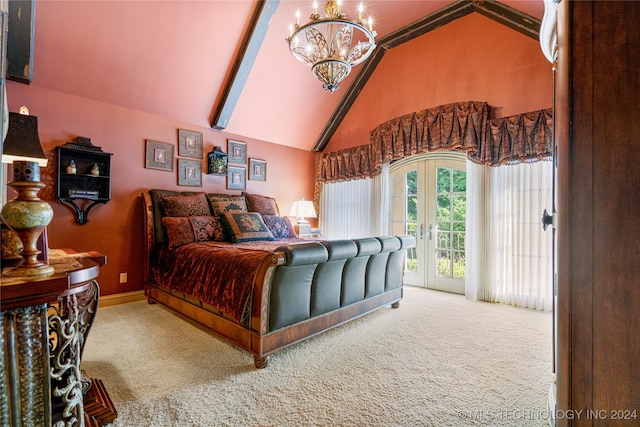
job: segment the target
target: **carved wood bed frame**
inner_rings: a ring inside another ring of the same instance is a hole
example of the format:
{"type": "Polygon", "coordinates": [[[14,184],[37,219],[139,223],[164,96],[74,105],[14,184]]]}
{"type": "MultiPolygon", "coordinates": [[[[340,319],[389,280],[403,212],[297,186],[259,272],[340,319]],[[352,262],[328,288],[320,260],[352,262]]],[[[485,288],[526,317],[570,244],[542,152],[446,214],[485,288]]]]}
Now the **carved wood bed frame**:
{"type": "MultiPolygon", "coordinates": [[[[204,326],[224,340],[253,354],[255,368],[265,368],[269,362],[269,355],[279,350],[388,305],[397,308],[403,294],[401,279],[399,286],[323,314],[318,315],[272,331],[269,330],[270,301],[275,270],[287,263],[287,253],[278,251],[265,256],[256,275],[249,303],[250,313],[248,320],[244,323],[239,323],[200,301],[155,283],[150,272],[150,257],[155,246],[154,225],[154,200],[148,191],[142,194],[146,234],[147,236],[144,281],[145,279],[145,293],[150,303],[158,302],[174,310],[184,316],[204,326]]],[[[400,236],[398,249],[389,253],[395,252],[404,259],[405,249],[416,243],[412,236],[400,236]]],[[[300,245],[320,245],[316,241],[300,245]]]]}

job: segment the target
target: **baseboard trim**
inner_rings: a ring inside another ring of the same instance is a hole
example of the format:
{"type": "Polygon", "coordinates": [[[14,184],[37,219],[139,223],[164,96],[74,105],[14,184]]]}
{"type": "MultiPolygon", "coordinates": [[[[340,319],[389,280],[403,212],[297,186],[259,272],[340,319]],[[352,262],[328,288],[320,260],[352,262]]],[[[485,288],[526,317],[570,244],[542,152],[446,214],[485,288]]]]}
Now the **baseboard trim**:
{"type": "Polygon", "coordinates": [[[113,295],[101,296],[99,300],[99,307],[105,307],[138,301],[146,299],[143,289],[139,291],[136,291],[114,294],[113,295]]]}

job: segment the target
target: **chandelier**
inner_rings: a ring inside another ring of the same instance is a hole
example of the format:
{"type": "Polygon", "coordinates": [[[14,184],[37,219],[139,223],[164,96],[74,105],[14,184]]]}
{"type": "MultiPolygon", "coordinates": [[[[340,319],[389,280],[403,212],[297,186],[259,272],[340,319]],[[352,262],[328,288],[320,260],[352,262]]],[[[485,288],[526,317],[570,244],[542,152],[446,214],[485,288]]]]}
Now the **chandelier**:
{"type": "Polygon", "coordinates": [[[318,13],[317,0],[313,4],[313,12],[308,23],[299,26],[300,12],[296,11],[296,23],[289,28],[290,35],[285,39],[289,44],[289,48],[295,59],[304,64],[311,66],[313,75],[323,82],[323,87],[331,93],[340,88],[339,83],[348,76],[352,68],[366,60],[376,47],[374,38],[378,34],[372,29],[373,24],[371,16],[366,21],[363,17],[364,6],[360,3],[358,9],[358,20],[348,20],[345,13],[341,9],[342,1],[327,1],[324,10],[326,16],[322,19],[318,13]]]}

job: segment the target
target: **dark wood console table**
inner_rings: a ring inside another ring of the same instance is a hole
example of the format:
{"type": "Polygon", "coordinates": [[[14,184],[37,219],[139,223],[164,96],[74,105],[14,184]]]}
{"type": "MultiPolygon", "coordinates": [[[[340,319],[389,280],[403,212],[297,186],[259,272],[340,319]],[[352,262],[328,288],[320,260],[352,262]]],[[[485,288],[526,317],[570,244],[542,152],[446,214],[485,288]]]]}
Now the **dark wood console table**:
{"type": "Polygon", "coordinates": [[[106,263],[106,257],[96,252],[77,253],[69,249],[50,251],[49,263],[55,268],[54,274],[38,278],[3,278],[0,287],[0,321],[3,331],[0,337],[0,371],[7,373],[0,380],[0,418],[2,427],[27,426],[102,426],[110,423],[116,418],[117,413],[101,381],[83,376],[80,367],[82,352],[97,309],[99,294],[97,279],[100,267],[106,263]]]}

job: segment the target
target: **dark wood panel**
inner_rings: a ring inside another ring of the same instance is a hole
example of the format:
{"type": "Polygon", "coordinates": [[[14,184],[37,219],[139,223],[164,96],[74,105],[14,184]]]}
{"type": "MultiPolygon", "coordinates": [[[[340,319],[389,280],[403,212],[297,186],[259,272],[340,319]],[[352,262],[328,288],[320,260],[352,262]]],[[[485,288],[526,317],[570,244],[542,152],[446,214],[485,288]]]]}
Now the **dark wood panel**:
{"type": "Polygon", "coordinates": [[[638,53],[640,49],[640,33],[637,28],[640,17],[640,5],[636,2],[593,2],[593,101],[594,109],[597,113],[593,119],[594,160],[594,247],[593,280],[594,284],[593,333],[593,408],[616,409],[639,409],[640,399],[640,289],[637,269],[640,264],[640,158],[640,81],[638,53]]]}
{"type": "Polygon", "coordinates": [[[572,275],[570,284],[571,294],[571,400],[571,407],[593,408],[592,393],[593,387],[591,371],[593,351],[593,262],[594,254],[593,205],[593,144],[592,125],[596,112],[592,102],[593,70],[592,41],[590,37],[592,22],[592,5],[589,1],[579,5],[571,1],[571,22],[574,39],[581,40],[579,48],[573,43],[571,60],[572,66],[571,117],[572,127],[570,131],[570,211],[571,267],[572,275]]]}
{"type": "Polygon", "coordinates": [[[568,33],[570,32],[569,19],[569,2],[561,2],[559,6],[558,25],[558,64],[556,76],[556,88],[554,122],[554,131],[557,148],[556,161],[558,165],[556,186],[557,190],[557,218],[556,241],[558,286],[557,287],[557,304],[556,313],[558,325],[556,343],[557,363],[556,367],[557,381],[557,404],[559,408],[568,408],[570,404],[570,328],[570,289],[568,285],[570,281],[569,261],[570,245],[569,239],[570,235],[569,200],[569,144],[570,112],[569,105],[570,49],[568,33]]]}
{"type": "Polygon", "coordinates": [[[558,409],[605,411],[606,418],[597,420],[584,414],[579,419],[558,419],[558,425],[588,426],[635,425],[639,420],[612,421],[612,410],[638,410],[640,399],[640,335],[637,330],[640,323],[640,289],[637,270],[640,260],[640,195],[637,189],[640,179],[640,95],[637,89],[640,85],[639,64],[640,36],[635,23],[640,21],[640,2],[577,2],[561,1],[558,20],[559,51],[555,131],[558,148],[558,363],[558,409]]]}

